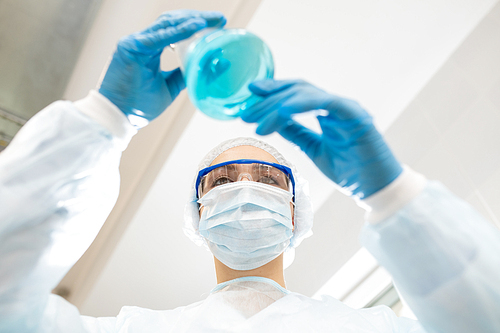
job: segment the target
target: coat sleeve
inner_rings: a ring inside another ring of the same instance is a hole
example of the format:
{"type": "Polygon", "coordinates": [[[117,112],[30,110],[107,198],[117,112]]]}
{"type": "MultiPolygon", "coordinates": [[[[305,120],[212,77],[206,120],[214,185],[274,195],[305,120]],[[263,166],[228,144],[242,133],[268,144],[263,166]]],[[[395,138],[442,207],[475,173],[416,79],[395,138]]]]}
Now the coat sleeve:
{"type": "MultiPolygon", "coordinates": [[[[117,199],[119,188],[119,174],[118,167],[121,154],[136,131],[118,109],[101,95],[93,91],[84,99],[74,103],[63,101],[53,103],[33,117],[19,132],[11,143],[0,155],[0,332],[24,332],[57,331],[58,321],[65,317],[78,318],[70,315],[77,309],[71,309],[69,303],[49,297],[51,291],[90,245],[108,216],[117,199]],[[69,311],[67,316],[60,314],[62,310],[69,311]]],[[[73,327],[72,332],[83,330],[83,322],[72,322],[69,327],[73,327]]]]}
{"type": "Polygon", "coordinates": [[[427,332],[500,332],[500,231],[487,221],[468,204],[451,193],[440,183],[426,181],[422,176],[406,169],[405,180],[389,189],[379,197],[371,199],[372,212],[367,214],[367,222],[361,233],[361,242],[391,274],[398,289],[427,332]],[[393,214],[384,217],[382,206],[392,206],[390,210],[397,206],[397,202],[404,203],[393,214]],[[404,204],[409,192],[413,198],[404,204]],[[420,186],[420,190],[414,191],[420,186]]]}

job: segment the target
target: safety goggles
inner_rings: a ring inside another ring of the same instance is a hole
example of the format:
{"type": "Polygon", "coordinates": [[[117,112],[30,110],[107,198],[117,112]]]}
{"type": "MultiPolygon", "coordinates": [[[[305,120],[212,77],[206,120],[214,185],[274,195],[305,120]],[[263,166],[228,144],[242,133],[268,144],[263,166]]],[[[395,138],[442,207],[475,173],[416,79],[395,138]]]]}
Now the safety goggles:
{"type": "Polygon", "coordinates": [[[221,185],[238,181],[245,180],[254,181],[283,189],[291,192],[295,197],[295,182],[290,168],[282,165],[259,160],[245,159],[241,159],[220,163],[200,170],[195,184],[197,197],[200,198],[214,188],[221,185]]]}

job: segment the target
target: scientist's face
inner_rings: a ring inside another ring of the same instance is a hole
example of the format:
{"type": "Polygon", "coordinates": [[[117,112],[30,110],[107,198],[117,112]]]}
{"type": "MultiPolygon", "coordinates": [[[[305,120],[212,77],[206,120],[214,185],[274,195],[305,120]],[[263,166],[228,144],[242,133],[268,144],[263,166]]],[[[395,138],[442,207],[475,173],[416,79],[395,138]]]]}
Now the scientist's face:
{"type": "MultiPolygon", "coordinates": [[[[214,165],[229,161],[243,159],[248,159],[259,160],[279,164],[279,163],[272,155],[265,151],[259,148],[252,146],[243,145],[231,148],[225,151],[216,158],[211,164],[211,166],[214,165]]],[[[294,208],[292,202],[290,205],[292,220],[294,226],[294,208]]],[[[242,177],[241,181],[251,181],[246,178],[242,177]]],[[[203,206],[200,210],[200,217],[203,210],[203,206]]]]}

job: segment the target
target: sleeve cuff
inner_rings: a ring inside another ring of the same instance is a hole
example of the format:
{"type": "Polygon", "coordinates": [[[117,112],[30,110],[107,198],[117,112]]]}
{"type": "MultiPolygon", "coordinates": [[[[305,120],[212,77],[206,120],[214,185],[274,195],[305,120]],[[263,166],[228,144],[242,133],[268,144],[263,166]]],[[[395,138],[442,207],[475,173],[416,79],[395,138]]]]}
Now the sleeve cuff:
{"type": "Polygon", "coordinates": [[[123,151],[127,146],[131,139],[137,132],[137,131],[124,114],[112,102],[95,90],[91,90],[88,95],[84,98],[73,103],[77,109],[110,131],[111,133],[118,141],[123,151]]]}
{"type": "Polygon", "coordinates": [[[424,176],[414,171],[407,166],[404,166],[404,170],[394,181],[384,188],[366,199],[357,201],[358,206],[366,210],[365,219],[369,224],[377,224],[395,213],[421,193],[426,186],[427,180],[424,176]]]}

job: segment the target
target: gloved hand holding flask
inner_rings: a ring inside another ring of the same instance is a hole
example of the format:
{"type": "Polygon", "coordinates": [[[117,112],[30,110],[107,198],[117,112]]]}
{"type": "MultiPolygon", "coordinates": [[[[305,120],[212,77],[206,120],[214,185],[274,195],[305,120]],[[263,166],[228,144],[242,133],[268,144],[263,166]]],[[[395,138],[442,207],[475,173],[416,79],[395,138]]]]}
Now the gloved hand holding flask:
{"type": "Polygon", "coordinates": [[[163,49],[171,44],[184,40],[203,28],[225,25],[226,20],[221,12],[209,12],[190,10],[180,10],[164,13],[151,25],[143,31],[123,37],[119,42],[108,69],[98,91],[116,105],[121,111],[125,113],[133,125],[142,127],[160,115],[173,101],[185,87],[185,83],[179,68],[169,71],[161,71],[160,66],[160,59],[163,49]]]}
{"type": "Polygon", "coordinates": [[[285,81],[265,80],[252,83],[249,87],[253,93],[265,99],[244,111],[240,116],[245,122],[258,123],[257,133],[263,135],[271,134],[276,131],[286,139],[296,144],[305,152],[324,174],[341,187],[348,195],[352,195],[360,199],[364,199],[380,190],[389,184],[401,174],[402,168],[375,127],[370,116],[357,102],[329,94],[322,90],[304,81],[285,81]],[[316,116],[323,132],[318,134],[293,120],[292,115],[319,109],[329,112],[326,116],[322,115],[316,116]]]}

